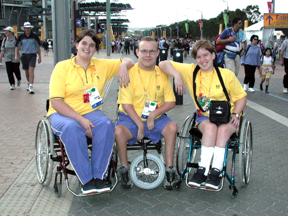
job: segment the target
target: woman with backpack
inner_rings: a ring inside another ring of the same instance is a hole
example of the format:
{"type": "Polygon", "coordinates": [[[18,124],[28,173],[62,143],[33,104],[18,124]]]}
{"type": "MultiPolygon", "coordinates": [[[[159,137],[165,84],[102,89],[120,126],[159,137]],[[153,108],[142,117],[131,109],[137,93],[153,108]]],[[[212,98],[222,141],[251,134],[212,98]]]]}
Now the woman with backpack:
{"type": "Polygon", "coordinates": [[[13,28],[9,26],[4,29],[5,31],[6,37],[3,41],[1,46],[0,61],[1,63],[3,56],[6,65],[6,69],[10,86],[10,90],[14,90],[15,88],[15,84],[14,73],[17,79],[17,86],[19,87],[21,84],[20,62],[21,61],[15,61],[15,46],[17,38],[15,37],[13,28]]]}
{"type": "Polygon", "coordinates": [[[245,72],[244,83],[244,90],[247,91],[247,90],[250,92],[255,92],[255,90],[253,89],[255,82],[255,74],[256,68],[260,69],[260,60],[262,53],[260,46],[258,45],[258,41],[259,39],[257,35],[252,35],[250,38],[251,43],[247,45],[247,47],[245,51],[245,54],[241,57],[243,58],[242,61],[244,65],[245,72]]]}

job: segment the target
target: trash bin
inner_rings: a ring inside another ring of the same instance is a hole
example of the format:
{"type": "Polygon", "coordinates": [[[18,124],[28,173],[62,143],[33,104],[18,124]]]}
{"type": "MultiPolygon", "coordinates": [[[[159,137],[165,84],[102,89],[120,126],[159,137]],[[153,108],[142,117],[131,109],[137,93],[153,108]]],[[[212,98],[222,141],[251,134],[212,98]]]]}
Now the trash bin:
{"type": "MultiPolygon", "coordinates": [[[[183,63],[183,50],[181,49],[174,49],[173,52],[173,61],[181,63],[183,63]]],[[[176,101],[176,105],[183,105],[183,95],[177,95],[179,94],[175,91],[175,87],[174,80],[173,78],[173,90],[175,95],[176,101]]]]}
{"type": "Polygon", "coordinates": [[[160,51],[159,56],[159,61],[162,61],[167,60],[168,55],[168,51],[167,48],[159,48],[160,51]]]}

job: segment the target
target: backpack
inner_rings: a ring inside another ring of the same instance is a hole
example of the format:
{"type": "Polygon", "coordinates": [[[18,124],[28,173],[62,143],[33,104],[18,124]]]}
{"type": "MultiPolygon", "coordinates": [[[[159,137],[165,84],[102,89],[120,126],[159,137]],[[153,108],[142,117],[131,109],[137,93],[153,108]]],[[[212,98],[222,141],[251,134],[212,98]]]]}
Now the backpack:
{"type": "Polygon", "coordinates": [[[167,49],[169,49],[169,45],[166,41],[163,43],[163,47],[167,49]]]}
{"type": "MultiPolygon", "coordinates": [[[[226,44],[218,44],[217,46],[217,41],[220,35],[219,33],[215,38],[215,48],[217,53],[223,51],[226,46],[226,44]]],[[[233,30],[229,29],[230,33],[230,36],[232,36],[232,31],[233,30]]]]}
{"type": "Polygon", "coordinates": [[[214,66],[221,67],[221,68],[225,68],[225,63],[224,58],[226,53],[223,51],[219,52],[217,52],[216,55],[214,62],[213,61],[214,66]]]}

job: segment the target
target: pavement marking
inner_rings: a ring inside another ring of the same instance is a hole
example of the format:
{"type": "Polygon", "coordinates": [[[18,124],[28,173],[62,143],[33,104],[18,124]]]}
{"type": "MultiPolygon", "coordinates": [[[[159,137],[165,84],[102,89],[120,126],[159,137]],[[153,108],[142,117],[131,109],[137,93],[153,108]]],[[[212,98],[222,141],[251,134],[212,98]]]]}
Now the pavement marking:
{"type": "Polygon", "coordinates": [[[257,91],[258,91],[266,95],[272,96],[277,98],[288,102],[288,99],[284,98],[280,96],[276,95],[270,93],[266,94],[265,91],[261,91],[255,88],[253,89],[257,91]]]}
{"type": "Polygon", "coordinates": [[[267,108],[249,100],[248,99],[246,105],[251,108],[258,112],[259,112],[266,116],[270,118],[287,127],[288,127],[288,118],[279,114],[267,108]]]}

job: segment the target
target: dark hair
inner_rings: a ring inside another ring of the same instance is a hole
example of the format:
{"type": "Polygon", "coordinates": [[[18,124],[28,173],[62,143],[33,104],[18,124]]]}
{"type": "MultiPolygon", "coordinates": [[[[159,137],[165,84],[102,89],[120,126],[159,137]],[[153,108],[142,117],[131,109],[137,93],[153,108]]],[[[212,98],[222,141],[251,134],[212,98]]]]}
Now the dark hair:
{"type": "Polygon", "coordinates": [[[216,54],[215,46],[211,43],[211,41],[204,39],[202,40],[198,40],[193,47],[192,52],[193,58],[196,59],[197,53],[199,49],[203,48],[207,50],[212,54],[214,52],[216,54]]]}
{"type": "Polygon", "coordinates": [[[266,55],[266,51],[269,50],[270,50],[270,54],[271,52],[270,57],[272,54],[272,52],[271,47],[270,49],[269,47],[265,49],[264,54],[265,55],[266,55]]]}
{"type": "Polygon", "coordinates": [[[259,39],[258,35],[252,35],[250,38],[251,43],[256,36],[258,41],[259,41],[259,39]]]}
{"type": "Polygon", "coordinates": [[[77,35],[76,41],[75,39],[75,43],[79,43],[85,36],[87,36],[91,37],[93,41],[94,41],[96,45],[95,47],[98,52],[99,48],[100,41],[95,32],[91,29],[85,29],[87,30],[83,30],[79,35],[77,35]]]}
{"type": "Polygon", "coordinates": [[[234,24],[237,24],[239,20],[242,20],[239,18],[234,18],[232,21],[232,26],[234,26],[234,24]]]}

